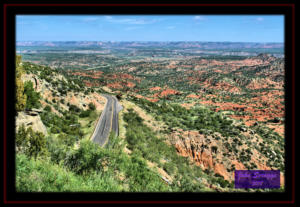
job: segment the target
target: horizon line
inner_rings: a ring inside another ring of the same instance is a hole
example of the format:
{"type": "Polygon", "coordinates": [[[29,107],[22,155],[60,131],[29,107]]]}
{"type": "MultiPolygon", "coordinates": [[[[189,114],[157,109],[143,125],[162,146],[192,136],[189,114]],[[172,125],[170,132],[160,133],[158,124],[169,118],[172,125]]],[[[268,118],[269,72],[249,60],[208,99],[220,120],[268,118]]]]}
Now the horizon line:
{"type": "Polygon", "coordinates": [[[236,41],[214,41],[192,40],[188,41],[184,40],[170,40],[172,41],[157,40],[142,41],[136,40],[138,41],[132,40],[95,40],[16,40],[16,42],[204,42],[206,43],[210,42],[217,43],[215,42],[221,43],[225,42],[230,43],[285,43],[283,42],[262,42],[240,41],[234,42],[236,41]]]}

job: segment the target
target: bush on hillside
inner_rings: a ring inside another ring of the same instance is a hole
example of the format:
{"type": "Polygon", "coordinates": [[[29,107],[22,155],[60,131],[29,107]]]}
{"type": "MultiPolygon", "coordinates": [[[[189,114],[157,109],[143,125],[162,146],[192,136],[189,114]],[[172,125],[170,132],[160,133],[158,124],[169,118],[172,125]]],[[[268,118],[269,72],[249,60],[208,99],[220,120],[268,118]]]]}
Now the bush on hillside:
{"type": "Polygon", "coordinates": [[[74,105],[70,104],[69,109],[72,113],[73,112],[77,113],[81,112],[81,109],[74,105]]]}
{"type": "Polygon", "coordinates": [[[26,102],[26,109],[39,108],[41,106],[40,99],[40,94],[34,90],[33,85],[34,84],[30,81],[26,81],[24,85],[24,93],[26,96],[27,97],[26,102]]]}
{"type": "Polygon", "coordinates": [[[69,167],[72,171],[78,174],[88,173],[88,172],[101,170],[103,168],[102,165],[101,160],[106,157],[105,156],[102,150],[97,145],[93,143],[88,140],[89,141],[84,141],[80,142],[80,146],[77,150],[73,150],[69,153],[68,153],[66,158],[65,161],[65,165],[69,167]]]}
{"type": "Polygon", "coordinates": [[[47,105],[46,107],[45,105],[44,111],[51,112],[52,111],[51,106],[47,105]]]}
{"type": "Polygon", "coordinates": [[[17,111],[21,111],[25,109],[26,103],[26,94],[24,94],[24,85],[21,79],[21,77],[24,73],[24,70],[22,65],[21,64],[21,56],[16,56],[16,77],[15,81],[16,85],[16,109],[17,111]]]}
{"type": "Polygon", "coordinates": [[[89,109],[92,111],[96,110],[96,107],[95,106],[92,102],[88,104],[89,109]]]}
{"type": "Polygon", "coordinates": [[[83,118],[88,117],[89,117],[89,116],[91,112],[90,110],[85,110],[87,111],[82,111],[79,115],[79,117],[83,118]]]}
{"type": "Polygon", "coordinates": [[[47,154],[46,144],[46,140],[44,135],[40,132],[34,132],[32,128],[30,126],[27,130],[23,124],[18,130],[17,134],[16,135],[16,142],[17,152],[20,152],[25,154],[29,157],[33,157],[35,158],[39,155],[43,155],[47,154]]]}

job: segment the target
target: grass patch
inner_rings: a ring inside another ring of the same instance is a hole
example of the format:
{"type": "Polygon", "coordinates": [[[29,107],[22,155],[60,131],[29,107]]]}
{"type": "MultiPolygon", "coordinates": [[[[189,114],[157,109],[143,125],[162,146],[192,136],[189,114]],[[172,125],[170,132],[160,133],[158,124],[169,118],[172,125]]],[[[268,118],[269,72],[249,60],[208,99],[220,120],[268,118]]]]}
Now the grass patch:
{"type": "Polygon", "coordinates": [[[101,112],[97,111],[92,111],[89,115],[88,117],[80,118],[79,117],[79,122],[80,122],[82,126],[82,130],[84,134],[83,139],[90,139],[93,133],[97,122],[101,114],[101,112]]]}
{"type": "Polygon", "coordinates": [[[95,172],[88,175],[78,175],[71,171],[67,169],[61,164],[53,164],[51,161],[43,159],[30,159],[23,154],[18,154],[16,158],[16,188],[18,192],[113,192],[120,191],[124,188],[111,176],[105,173],[99,172],[95,172]]]}

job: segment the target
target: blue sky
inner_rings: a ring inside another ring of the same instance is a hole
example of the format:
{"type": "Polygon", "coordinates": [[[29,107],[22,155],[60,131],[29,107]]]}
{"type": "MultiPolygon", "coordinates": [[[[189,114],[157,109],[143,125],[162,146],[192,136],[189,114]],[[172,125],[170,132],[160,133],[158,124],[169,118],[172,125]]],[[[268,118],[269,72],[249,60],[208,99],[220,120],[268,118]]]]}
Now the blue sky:
{"type": "Polygon", "coordinates": [[[284,15],[72,15],[19,15],[16,17],[17,41],[219,41],[242,42],[284,42],[284,15]]]}

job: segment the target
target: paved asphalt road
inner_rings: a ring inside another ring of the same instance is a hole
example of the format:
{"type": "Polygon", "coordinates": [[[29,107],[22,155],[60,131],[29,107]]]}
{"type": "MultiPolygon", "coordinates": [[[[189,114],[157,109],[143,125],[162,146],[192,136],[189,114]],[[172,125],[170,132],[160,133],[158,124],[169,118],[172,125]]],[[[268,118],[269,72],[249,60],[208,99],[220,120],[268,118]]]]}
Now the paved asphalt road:
{"type": "Polygon", "coordinates": [[[96,128],[91,138],[93,142],[98,144],[102,146],[107,143],[108,138],[111,130],[115,132],[117,136],[119,133],[118,118],[118,114],[122,107],[119,103],[116,97],[108,95],[102,94],[107,100],[107,102],[103,111],[96,126],[96,128]]]}

